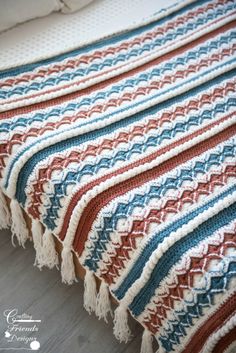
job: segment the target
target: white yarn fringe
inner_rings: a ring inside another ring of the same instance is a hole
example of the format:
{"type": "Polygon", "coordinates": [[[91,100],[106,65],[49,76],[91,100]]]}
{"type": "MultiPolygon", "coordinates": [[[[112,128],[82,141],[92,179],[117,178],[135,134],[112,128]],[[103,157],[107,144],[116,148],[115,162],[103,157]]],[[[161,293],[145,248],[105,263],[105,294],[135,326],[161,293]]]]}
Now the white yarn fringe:
{"type": "Polygon", "coordinates": [[[152,340],[153,342],[153,336],[150,331],[149,332],[146,328],[143,333],[142,340],[141,349],[140,353],[153,353],[152,340]]]}
{"type": "Polygon", "coordinates": [[[94,275],[90,270],[86,269],[86,272],[84,280],[84,307],[86,311],[90,314],[96,311],[97,290],[96,284],[96,280],[94,275]]]}
{"type": "Polygon", "coordinates": [[[0,190],[0,230],[2,229],[6,229],[10,227],[11,223],[11,218],[9,209],[7,204],[6,199],[1,189],[0,190]]]}
{"type": "Polygon", "coordinates": [[[62,282],[64,283],[71,284],[75,281],[77,281],[75,271],[72,252],[70,248],[64,245],[61,254],[62,261],[61,266],[61,272],[62,282]]]}
{"type": "Polygon", "coordinates": [[[113,332],[115,336],[120,342],[124,342],[127,343],[131,337],[131,333],[130,329],[128,325],[128,313],[127,309],[124,305],[120,304],[113,314],[115,314],[114,319],[114,323],[113,332]]]}
{"type": "Polygon", "coordinates": [[[35,260],[34,265],[40,268],[41,269],[43,265],[43,254],[42,247],[43,235],[43,231],[41,223],[38,220],[32,219],[32,225],[31,227],[33,242],[36,254],[35,256],[35,260]]]}
{"type": "Polygon", "coordinates": [[[29,233],[28,230],[23,214],[22,210],[17,200],[13,199],[12,199],[10,203],[11,214],[12,220],[11,226],[12,238],[12,242],[13,246],[15,246],[14,239],[14,237],[16,237],[18,241],[19,245],[23,246],[24,247],[25,243],[29,237],[29,233]]]}
{"type": "Polygon", "coordinates": [[[42,263],[45,266],[51,269],[56,266],[57,268],[59,264],[59,262],[58,254],[55,248],[55,243],[54,238],[50,230],[46,229],[43,235],[42,254],[43,254],[42,263]]]}
{"type": "Polygon", "coordinates": [[[44,266],[45,266],[51,269],[55,266],[58,266],[59,262],[58,255],[55,248],[55,244],[53,236],[50,231],[46,229],[43,235],[43,231],[42,224],[37,220],[33,219],[32,222],[32,234],[34,245],[34,246],[36,253],[35,261],[34,265],[36,265],[40,269],[44,266]]]}
{"type": "Polygon", "coordinates": [[[108,322],[107,316],[110,312],[112,315],[112,312],[110,298],[108,285],[103,281],[102,280],[99,290],[99,292],[96,299],[96,310],[95,312],[99,319],[99,320],[103,318],[106,323],[108,322]]]}

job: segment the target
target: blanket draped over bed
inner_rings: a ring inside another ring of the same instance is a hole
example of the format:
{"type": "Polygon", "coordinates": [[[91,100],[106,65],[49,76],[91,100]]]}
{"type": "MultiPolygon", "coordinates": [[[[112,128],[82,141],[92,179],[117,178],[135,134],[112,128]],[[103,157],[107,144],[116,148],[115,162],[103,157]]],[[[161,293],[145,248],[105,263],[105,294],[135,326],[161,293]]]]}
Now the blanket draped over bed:
{"type": "Polygon", "coordinates": [[[157,339],[159,352],[219,353],[233,351],[236,338],[236,94],[236,2],[228,0],[180,1],[122,33],[115,34],[67,53],[0,72],[0,179],[1,183],[0,228],[11,226],[13,239],[24,245],[29,236],[22,212],[22,208],[32,217],[32,234],[36,255],[35,264],[40,267],[58,265],[58,255],[54,246],[54,235],[63,243],[61,267],[62,281],[71,284],[76,278],[73,262],[73,252],[86,270],[84,304],[87,310],[106,320],[110,310],[109,292],[117,299],[118,305],[114,317],[114,334],[121,341],[128,341],[131,333],[128,324],[128,311],[144,328],[141,353],[152,353],[152,338],[157,339]],[[101,287],[97,294],[95,276],[101,279],[101,287]],[[9,212],[5,199],[6,194],[11,200],[9,212]]]}

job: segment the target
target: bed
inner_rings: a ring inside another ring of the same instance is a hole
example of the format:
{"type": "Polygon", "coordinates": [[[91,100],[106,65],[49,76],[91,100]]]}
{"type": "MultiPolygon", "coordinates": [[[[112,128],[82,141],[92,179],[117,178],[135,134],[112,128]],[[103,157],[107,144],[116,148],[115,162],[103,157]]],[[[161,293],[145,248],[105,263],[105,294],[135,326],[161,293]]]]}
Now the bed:
{"type": "Polygon", "coordinates": [[[62,281],[72,285],[80,275],[84,280],[84,308],[107,321],[111,313],[111,299],[118,303],[114,315],[114,334],[118,340],[128,342],[131,334],[128,323],[129,313],[143,326],[141,353],[153,353],[152,340],[157,340],[159,353],[179,352],[236,352],[236,328],[236,99],[235,95],[236,37],[235,25],[236,2],[228,0],[185,0],[157,7],[152,1],[147,15],[123,24],[109,33],[101,32],[75,44],[67,43],[60,53],[54,44],[54,55],[47,56],[42,52],[37,59],[34,51],[23,61],[12,63],[4,58],[0,75],[0,224],[2,228],[11,227],[13,244],[19,243],[23,247],[30,238],[35,248],[35,266],[60,267],[62,281]]]}

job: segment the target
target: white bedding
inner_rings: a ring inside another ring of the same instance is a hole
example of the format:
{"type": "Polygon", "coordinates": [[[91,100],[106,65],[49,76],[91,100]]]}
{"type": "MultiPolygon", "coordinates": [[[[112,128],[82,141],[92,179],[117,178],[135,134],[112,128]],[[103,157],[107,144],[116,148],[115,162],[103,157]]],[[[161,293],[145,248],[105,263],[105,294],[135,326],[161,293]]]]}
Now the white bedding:
{"type": "MultiPolygon", "coordinates": [[[[5,32],[0,33],[0,70],[39,60],[45,58],[76,48],[88,42],[127,28],[142,20],[151,16],[157,11],[157,0],[95,0],[86,7],[75,13],[65,15],[61,13],[53,13],[45,17],[36,19],[17,26],[5,32]]],[[[158,5],[159,9],[168,7],[177,1],[175,0],[158,0],[158,5]]]]}
{"type": "Polygon", "coordinates": [[[0,0],[0,32],[6,30],[15,26],[18,24],[23,23],[29,20],[46,16],[54,12],[60,11],[64,13],[69,13],[77,11],[87,5],[94,0],[0,0]]]}

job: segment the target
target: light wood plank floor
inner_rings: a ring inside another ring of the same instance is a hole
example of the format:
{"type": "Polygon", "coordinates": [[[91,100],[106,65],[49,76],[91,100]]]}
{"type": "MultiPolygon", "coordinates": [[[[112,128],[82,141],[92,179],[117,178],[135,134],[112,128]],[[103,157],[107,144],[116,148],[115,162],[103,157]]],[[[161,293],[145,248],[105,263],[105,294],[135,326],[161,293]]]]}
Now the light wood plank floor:
{"type": "MultiPolygon", "coordinates": [[[[0,231],[0,348],[15,346],[7,342],[4,336],[7,326],[3,313],[6,310],[17,308],[20,313],[26,313],[32,315],[33,319],[40,319],[39,330],[37,334],[37,339],[40,343],[39,353],[134,353],[138,353],[140,349],[142,331],[139,325],[134,320],[130,319],[130,324],[133,334],[133,339],[127,344],[121,344],[114,338],[112,330],[112,320],[110,319],[108,324],[99,320],[93,315],[89,316],[87,312],[83,309],[83,285],[82,281],[70,286],[61,283],[60,274],[57,270],[39,269],[33,266],[34,258],[34,251],[32,243],[27,242],[26,250],[20,247],[14,248],[11,243],[9,231],[0,231]]],[[[10,352],[5,349],[0,349],[0,352],[10,352]]],[[[32,336],[32,333],[27,336],[32,336]]],[[[24,346],[21,342],[21,347],[24,346]]]]}

